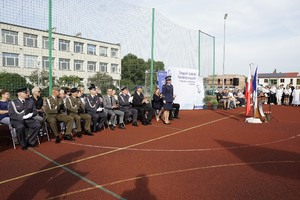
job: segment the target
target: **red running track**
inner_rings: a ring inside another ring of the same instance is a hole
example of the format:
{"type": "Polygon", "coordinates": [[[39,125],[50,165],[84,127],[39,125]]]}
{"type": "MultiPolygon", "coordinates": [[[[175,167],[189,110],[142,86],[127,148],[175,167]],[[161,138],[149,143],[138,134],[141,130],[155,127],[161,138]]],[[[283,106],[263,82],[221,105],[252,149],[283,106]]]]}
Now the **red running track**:
{"type": "MultiPolygon", "coordinates": [[[[243,108],[228,111],[218,110],[181,111],[179,120],[174,120],[171,125],[165,125],[161,122],[153,121],[153,126],[141,126],[137,128],[127,124],[127,130],[103,131],[92,137],[85,136],[81,139],[77,138],[75,142],[64,142],[56,145],[53,140],[49,143],[44,139],[39,147],[25,151],[12,149],[11,144],[7,144],[7,139],[2,137],[0,144],[0,158],[1,162],[0,171],[0,189],[1,199],[29,199],[117,199],[158,200],[215,199],[300,199],[300,126],[299,117],[300,107],[272,106],[272,115],[271,122],[266,124],[248,124],[244,122],[245,118],[243,108]]],[[[5,135],[5,130],[2,126],[1,135],[5,135]]]]}

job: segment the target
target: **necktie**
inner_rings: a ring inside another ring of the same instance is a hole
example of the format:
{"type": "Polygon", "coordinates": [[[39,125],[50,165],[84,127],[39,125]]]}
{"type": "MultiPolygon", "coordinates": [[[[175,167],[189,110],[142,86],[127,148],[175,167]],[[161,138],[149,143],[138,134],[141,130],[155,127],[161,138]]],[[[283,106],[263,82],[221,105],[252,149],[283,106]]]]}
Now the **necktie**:
{"type": "Polygon", "coordinates": [[[110,95],[111,106],[113,106],[113,104],[112,97],[110,95]]]}

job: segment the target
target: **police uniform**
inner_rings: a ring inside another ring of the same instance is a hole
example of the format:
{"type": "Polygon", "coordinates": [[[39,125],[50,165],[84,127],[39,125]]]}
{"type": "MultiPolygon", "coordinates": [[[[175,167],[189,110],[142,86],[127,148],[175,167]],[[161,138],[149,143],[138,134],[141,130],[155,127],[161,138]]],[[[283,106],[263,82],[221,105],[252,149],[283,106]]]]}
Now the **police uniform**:
{"type": "MultiPolygon", "coordinates": [[[[119,109],[125,113],[125,115],[124,117],[126,121],[130,121],[129,119],[132,115],[132,125],[134,126],[138,126],[137,121],[138,112],[137,109],[131,107],[130,98],[131,97],[127,94],[121,93],[118,98],[119,106],[120,106],[119,109]]],[[[127,90],[127,86],[126,88],[125,86],[121,88],[122,91],[127,90]]]]}
{"type": "MultiPolygon", "coordinates": [[[[73,118],[73,117],[68,115],[64,112],[66,108],[63,99],[53,96],[49,96],[49,97],[45,99],[45,108],[46,120],[49,124],[52,131],[56,138],[56,143],[60,143],[60,138],[57,123],[57,121],[64,122],[66,123],[66,131],[64,137],[64,139],[69,140],[73,140],[71,132],[72,132],[73,118]]],[[[59,91],[59,87],[53,87],[53,90],[55,90],[59,91]]]]}
{"type": "MultiPolygon", "coordinates": [[[[75,121],[76,125],[77,133],[77,137],[82,137],[81,134],[82,129],[81,126],[81,120],[82,118],[85,122],[85,134],[88,135],[93,135],[90,131],[91,121],[91,117],[90,115],[85,113],[85,107],[80,98],[79,97],[75,97],[72,95],[71,96],[66,99],[66,104],[69,115],[73,117],[75,121]]],[[[72,88],[71,91],[72,94],[74,93],[78,93],[78,92],[77,88],[72,88]]]]}
{"type": "MultiPolygon", "coordinates": [[[[85,99],[85,108],[88,114],[91,115],[93,123],[92,127],[92,131],[95,132],[96,132],[102,128],[107,117],[107,115],[103,110],[103,99],[97,95],[93,95],[89,94],[85,99]]],[[[87,89],[92,90],[96,89],[95,85],[94,84],[90,84],[92,85],[87,89]]]]}
{"type": "MultiPolygon", "coordinates": [[[[163,84],[162,91],[163,98],[164,104],[164,109],[167,110],[172,110],[173,98],[174,98],[173,91],[173,85],[171,84],[165,84],[164,86],[163,84]]],[[[164,79],[168,80],[171,80],[171,76],[168,76],[164,79]]]]}
{"type": "MultiPolygon", "coordinates": [[[[21,99],[17,98],[9,102],[8,111],[9,109],[9,115],[12,127],[15,128],[18,139],[23,150],[27,149],[28,145],[30,147],[34,147],[36,146],[37,136],[39,131],[41,127],[41,125],[38,120],[33,119],[33,117],[37,115],[37,111],[34,104],[31,103],[33,102],[26,99],[21,99]],[[26,128],[30,128],[32,130],[27,139],[26,135],[26,128]]],[[[19,97],[19,93],[25,93],[27,92],[27,88],[22,88],[17,90],[19,97]]]]}

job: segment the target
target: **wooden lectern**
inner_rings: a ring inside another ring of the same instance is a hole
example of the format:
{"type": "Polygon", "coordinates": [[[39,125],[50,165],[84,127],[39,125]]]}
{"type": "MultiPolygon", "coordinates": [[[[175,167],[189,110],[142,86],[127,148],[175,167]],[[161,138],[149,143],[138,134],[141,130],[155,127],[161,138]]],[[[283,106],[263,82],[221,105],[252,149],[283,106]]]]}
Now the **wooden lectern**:
{"type": "Polygon", "coordinates": [[[265,122],[265,115],[263,110],[263,106],[262,105],[264,104],[265,100],[266,97],[263,95],[261,95],[257,97],[257,108],[253,110],[255,111],[254,115],[254,118],[258,118],[263,122],[265,122]]]}

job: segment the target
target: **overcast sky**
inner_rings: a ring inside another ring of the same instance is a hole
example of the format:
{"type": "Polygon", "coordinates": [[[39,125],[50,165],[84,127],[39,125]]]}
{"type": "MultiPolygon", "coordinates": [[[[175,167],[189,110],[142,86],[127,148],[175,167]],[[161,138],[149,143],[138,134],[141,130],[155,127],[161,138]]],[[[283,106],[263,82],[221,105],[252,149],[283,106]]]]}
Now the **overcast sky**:
{"type": "Polygon", "coordinates": [[[127,3],[150,8],[153,7],[172,21],[189,29],[200,30],[216,36],[216,69],[217,73],[222,74],[223,53],[224,14],[228,13],[226,24],[225,57],[225,74],[234,73],[247,75],[249,63],[254,63],[259,66],[259,72],[273,72],[275,68],[279,72],[300,72],[300,1],[292,0],[225,0],[171,0],[167,1],[157,0],[126,0],[127,3]]]}

